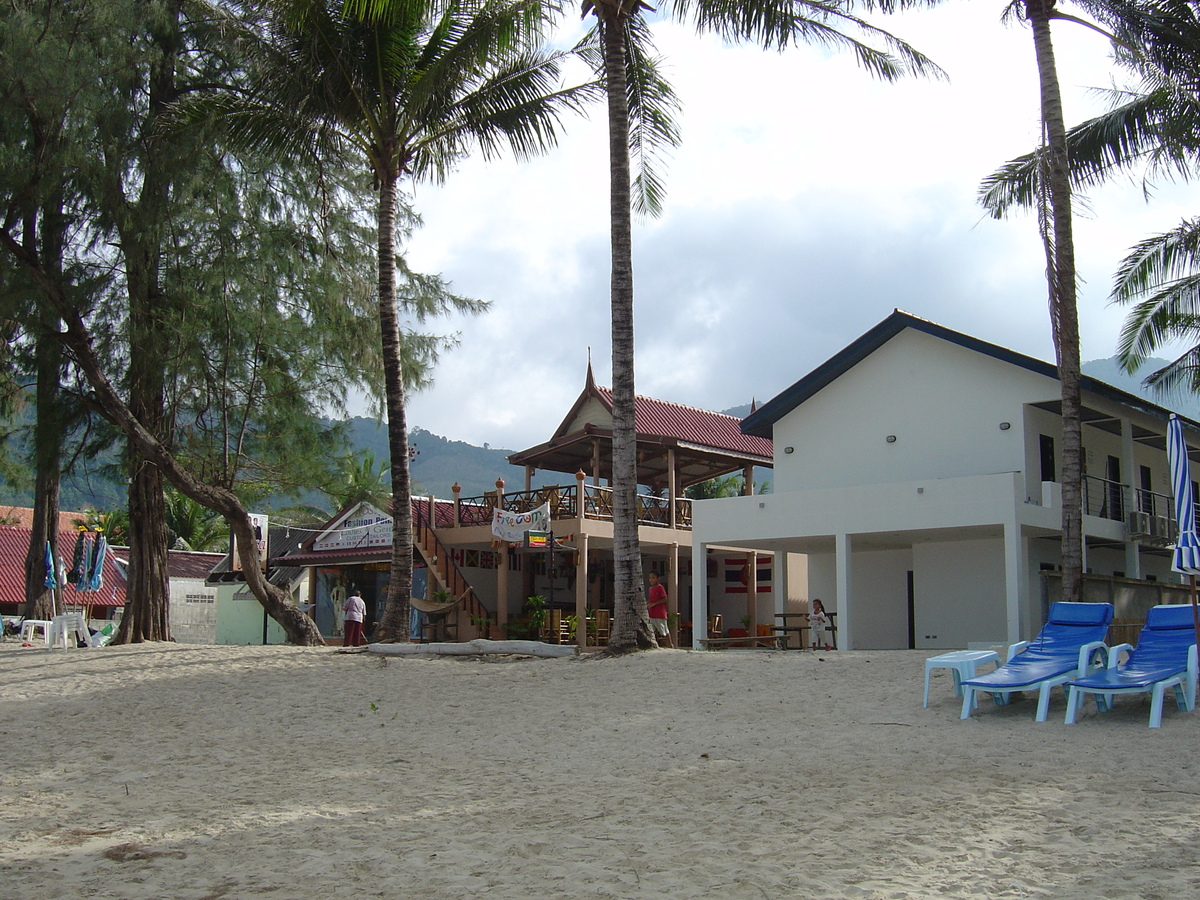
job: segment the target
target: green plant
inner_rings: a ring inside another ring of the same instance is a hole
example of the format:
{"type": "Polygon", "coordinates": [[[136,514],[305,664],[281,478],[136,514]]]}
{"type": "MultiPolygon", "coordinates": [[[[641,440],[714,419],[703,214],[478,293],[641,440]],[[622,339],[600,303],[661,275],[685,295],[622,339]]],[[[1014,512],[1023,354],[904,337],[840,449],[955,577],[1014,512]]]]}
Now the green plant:
{"type": "Polygon", "coordinates": [[[745,629],[749,630],[751,623],[751,616],[748,614],[741,617],[740,621],[745,629]]]}
{"type": "Polygon", "coordinates": [[[570,614],[565,618],[568,628],[568,635],[571,640],[575,640],[576,638],[578,626],[580,618],[577,614],[570,614]]]}
{"type": "Polygon", "coordinates": [[[535,635],[539,634],[546,624],[547,620],[546,599],[541,595],[534,595],[527,598],[526,605],[528,612],[528,621],[530,633],[535,635]]]}
{"type": "Polygon", "coordinates": [[[482,638],[487,638],[490,630],[490,618],[485,614],[480,615],[476,614],[470,614],[469,618],[472,625],[482,638]]]}
{"type": "Polygon", "coordinates": [[[431,592],[430,597],[431,600],[436,603],[441,604],[449,603],[452,598],[451,592],[445,589],[438,589],[431,592]]]}

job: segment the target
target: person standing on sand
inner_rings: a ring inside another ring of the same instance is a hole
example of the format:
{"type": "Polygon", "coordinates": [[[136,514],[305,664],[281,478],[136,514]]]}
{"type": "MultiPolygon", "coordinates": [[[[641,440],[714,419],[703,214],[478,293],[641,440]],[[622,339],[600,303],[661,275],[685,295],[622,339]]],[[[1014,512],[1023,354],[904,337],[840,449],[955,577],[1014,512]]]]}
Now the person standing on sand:
{"type": "Polygon", "coordinates": [[[668,625],[668,599],[666,587],[660,583],[657,573],[650,571],[649,576],[648,611],[652,627],[657,639],[668,648],[674,649],[668,625]]]}
{"type": "Polygon", "coordinates": [[[831,650],[828,628],[829,620],[821,600],[814,598],[811,604],[808,619],[810,631],[810,640],[813,651],[823,648],[827,651],[831,650]]]}
{"type": "Polygon", "coordinates": [[[356,647],[365,643],[364,634],[365,604],[358,591],[354,590],[346,600],[344,606],[345,623],[344,628],[343,646],[356,647]]]}

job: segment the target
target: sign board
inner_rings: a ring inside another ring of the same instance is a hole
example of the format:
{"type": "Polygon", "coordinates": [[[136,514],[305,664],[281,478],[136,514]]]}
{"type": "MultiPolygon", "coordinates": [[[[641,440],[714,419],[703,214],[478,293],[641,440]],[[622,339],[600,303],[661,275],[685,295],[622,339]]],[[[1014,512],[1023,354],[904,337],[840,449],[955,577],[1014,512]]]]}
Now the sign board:
{"type": "Polygon", "coordinates": [[[535,509],[527,512],[520,513],[499,509],[494,509],[491,532],[499,539],[512,542],[524,542],[526,532],[533,531],[550,532],[551,522],[549,504],[545,503],[535,509]]]}
{"type": "MultiPolygon", "coordinates": [[[[261,514],[249,514],[251,527],[254,531],[257,548],[257,555],[261,569],[266,572],[268,563],[268,516],[261,514]]],[[[241,571],[242,567],[236,544],[236,538],[231,537],[232,561],[232,570],[241,571]]]]}
{"type": "Polygon", "coordinates": [[[551,539],[550,533],[542,531],[525,531],[524,549],[531,550],[545,550],[550,547],[551,539]]]}
{"type": "Polygon", "coordinates": [[[319,552],[332,550],[392,546],[392,518],[369,503],[362,503],[322,534],[314,542],[312,550],[319,552]]]}

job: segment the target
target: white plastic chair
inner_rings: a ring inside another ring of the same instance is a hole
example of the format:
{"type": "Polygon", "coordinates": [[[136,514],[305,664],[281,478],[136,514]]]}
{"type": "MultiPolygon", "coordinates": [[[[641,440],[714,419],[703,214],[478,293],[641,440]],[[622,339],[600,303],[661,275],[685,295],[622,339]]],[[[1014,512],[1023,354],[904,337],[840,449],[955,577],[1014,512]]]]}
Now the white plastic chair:
{"type": "Polygon", "coordinates": [[[72,649],[78,647],[78,641],[82,640],[86,646],[90,635],[81,613],[68,613],[55,616],[51,622],[48,642],[52,648],[72,649]]]}
{"type": "Polygon", "coordinates": [[[21,624],[20,639],[22,643],[34,643],[34,632],[41,630],[40,640],[48,646],[50,642],[51,621],[47,620],[41,620],[25,619],[21,624]]]}

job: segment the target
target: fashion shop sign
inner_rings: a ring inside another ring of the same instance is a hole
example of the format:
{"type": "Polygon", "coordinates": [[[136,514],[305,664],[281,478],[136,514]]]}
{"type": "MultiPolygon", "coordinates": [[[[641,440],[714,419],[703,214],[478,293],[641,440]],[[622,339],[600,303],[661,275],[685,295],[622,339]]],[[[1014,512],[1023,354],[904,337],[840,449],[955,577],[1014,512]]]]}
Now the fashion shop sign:
{"type": "Polygon", "coordinates": [[[390,546],[392,542],[392,518],[370,504],[363,503],[316,540],[313,546],[314,551],[390,546]]]}
{"type": "Polygon", "coordinates": [[[523,542],[526,532],[533,531],[549,532],[551,527],[549,503],[545,503],[532,511],[518,513],[494,508],[491,532],[501,540],[513,542],[523,542]]]}

